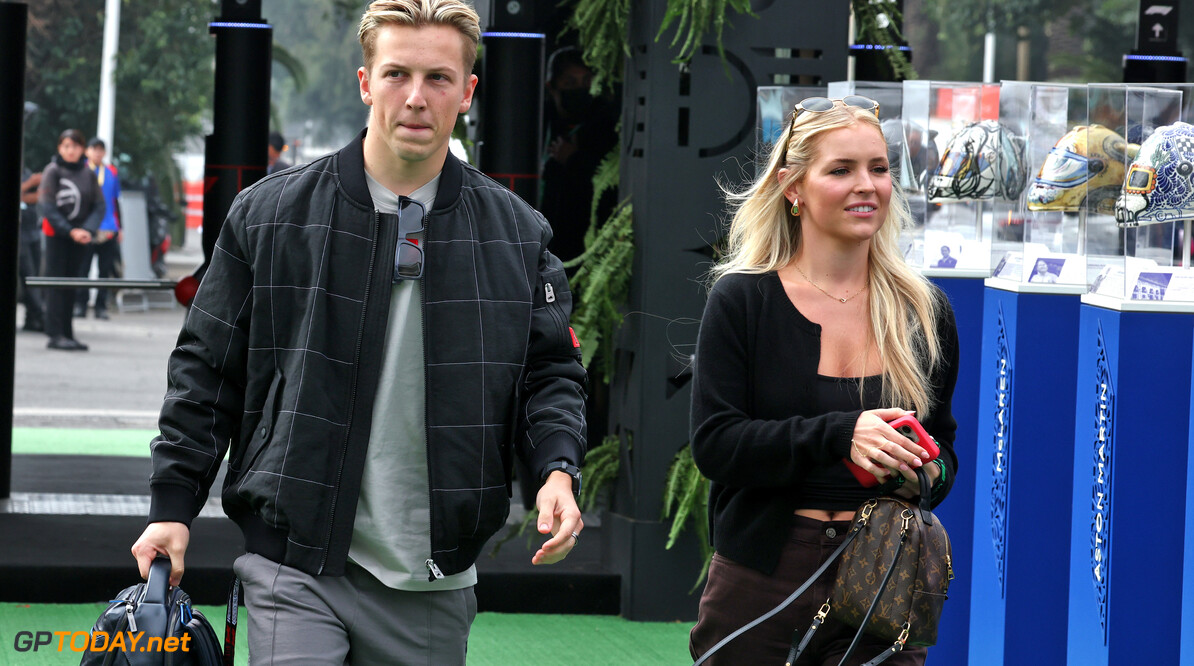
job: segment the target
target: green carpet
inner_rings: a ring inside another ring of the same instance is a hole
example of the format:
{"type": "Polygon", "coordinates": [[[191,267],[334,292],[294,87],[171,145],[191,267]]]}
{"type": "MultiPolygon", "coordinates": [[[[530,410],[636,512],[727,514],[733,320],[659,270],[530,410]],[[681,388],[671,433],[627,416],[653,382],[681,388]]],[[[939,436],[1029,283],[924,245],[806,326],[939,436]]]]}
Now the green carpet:
{"type": "Polygon", "coordinates": [[[149,443],[159,433],[155,430],[81,429],[14,427],[12,431],[12,446],[14,454],[100,455],[149,457],[149,443]]]}
{"type": "MultiPolygon", "coordinates": [[[[687,650],[689,623],[641,623],[608,616],[553,615],[481,613],[477,617],[469,637],[469,666],[521,666],[563,663],[569,666],[650,666],[691,663],[687,650]]],[[[77,664],[82,654],[66,650],[57,652],[58,639],[36,651],[17,652],[16,647],[17,632],[89,631],[105,604],[24,604],[2,603],[0,607],[0,665],[30,666],[77,664]]],[[[203,606],[199,608],[213,623],[219,636],[223,634],[223,608],[203,606]]],[[[248,663],[247,646],[242,634],[236,662],[240,666],[248,663]]]]}

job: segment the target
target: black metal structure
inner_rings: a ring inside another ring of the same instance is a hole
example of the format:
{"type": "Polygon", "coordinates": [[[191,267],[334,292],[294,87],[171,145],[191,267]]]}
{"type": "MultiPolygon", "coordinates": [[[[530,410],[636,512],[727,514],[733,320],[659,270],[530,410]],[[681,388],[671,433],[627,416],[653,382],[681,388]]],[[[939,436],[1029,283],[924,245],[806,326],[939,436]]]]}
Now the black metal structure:
{"type": "Polygon", "coordinates": [[[845,78],[849,3],[828,3],[818,0],[761,0],[751,4],[758,18],[732,15],[723,34],[724,61],[713,44],[703,46],[689,64],[677,65],[669,34],[655,41],[666,10],[666,0],[632,2],[622,121],[621,197],[630,196],[634,209],[635,256],[628,313],[616,345],[616,369],[611,390],[610,431],[622,438],[621,465],[612,507],[603,517],[604,562],[621,576],[621,615],[633,620],[694,620],[699,594],[690,592],[702,565],[698,545],[690,532],[670,551],[665,548],[671,521],[660,520],[667,471],[677,451],[688,445],[690,389],[687,376],[706,293],[703,281],[711,262],[711,246],[721,235],[725,206],[716,178],[738,186],[754,174],[758,85],[821,85],[845,78]]]}
{"type": "Polygon", "coordinates": [[[20,222],[20,186],[22,171],[26,51],[27,4],[10,2],[0,4],[0,238],[7,239],[0,243],[0,265],[6,268],[0,272],[0,315],[7,324],[0,327],[0,500],[10,497],[12,468],[12,433],[14,396],[17,293],[20,222]]]}
{"type": "Polygon", "coordinates": [[[218,234],[233,200],[238,193],[266,174],[272,51],[272,27],[261,18],[261,0],[222,0],[220,17],[209,25],[210,32],[216,37],[214,98],[213,105],[213,133],[206,137],[202,235],[205,261],[198,272],[201,276],[210,262],[218,234]]]}
{"type": "Polygon", "coordinates": [[[477,149],[478,166],[483,172],[505,185],[525,200],[533,204],[538,200],[539,162],[541,151],[544,64],[547,36],[539,22],[540,2],[495,2],[489,28],[483,34],[484,55],[481,61],[477,94],[480,107],[480,133],[477,149]]]}
{"type": "Polygon", "coordinates": [[[1186,82],[1188,61],[1177,47],[1180,0],[1141,0],[1139,4],[1136,48],[1123,57],[1124,83],[1151,83],[1186,82]]]}

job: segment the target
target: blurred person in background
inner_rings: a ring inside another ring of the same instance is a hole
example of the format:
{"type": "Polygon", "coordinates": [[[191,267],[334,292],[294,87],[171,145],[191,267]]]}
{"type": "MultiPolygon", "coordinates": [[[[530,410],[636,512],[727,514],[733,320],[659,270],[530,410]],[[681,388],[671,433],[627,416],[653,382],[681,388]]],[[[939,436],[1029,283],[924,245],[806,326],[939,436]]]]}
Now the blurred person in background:
{"type": "MultiPolygon", "coordinates": [[[[43,219],[43,230],[46,236],[44,275],[48,277],[79,277],[89,245],[103,220],[106,208],[102,191],[94,172],[88,169],[84,154],[86,138],[78,129],[67,129],[60,134],[57,146],[57,153],[43,171],[43,178],[39,189],[38,210],[43,219]]],[[[50,338],[47,348],[68,351],[86,351],[88,347],[74,338],[71,318],[76,289],[50,289],[46,299],[46,333],[50,338]]]]}
{"type": "Polygon", "coordinates": [[[25,285],[25,278],[39,275],[42,257],[42,233],[39,215],[37,211],[38,191],[42,178],[41,172],[35,173],[26,168],[23,174],[21,189],[19,265],[20,302],[25,306],[25,316],[23,330],[34,332],[45,331],[44,308],[40,292],[25,285]]]}
{"type": "Polygon", "coordinates": [[[268,139],[268,145],[267,149],[268,153],[267,175],[289,168],[292,164],[288,161],[282,158],[282,154],[289,149],[284,138],[278,131],[270,131],[268,139]]]}
{"type": "MultiPolygon", "coordinates": [[[[110,164],[105,164],[106,146],[102,139],[95,137],[88,142],[85,152],[89,168],[95,175],[103,194],[105,205],[105,214],[99,229],[93,236],[91,244],[87,247],[80,274],[84,276],[89,274],[93,259],[98,260],[98,278],[118,278],[118,267],[122,261],[120,245],[122,238],[119,199],[121,192],[121,183],[116,168],[110,164]]],[[[96,288],[94,311],[96,319],[108,319],[107,308],[108,288],[96,288]]],[[[78,289],[74,310],[74,317],[85,317],[88,300],[88,289],[78,289]]]]}

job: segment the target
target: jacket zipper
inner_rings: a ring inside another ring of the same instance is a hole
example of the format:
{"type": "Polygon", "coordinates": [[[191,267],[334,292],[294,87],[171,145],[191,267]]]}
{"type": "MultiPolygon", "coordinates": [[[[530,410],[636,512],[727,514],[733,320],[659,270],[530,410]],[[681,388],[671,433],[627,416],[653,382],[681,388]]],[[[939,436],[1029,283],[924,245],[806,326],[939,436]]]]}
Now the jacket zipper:
{"type": "Polygon", "coordinates": [[[353,364],[354,369],[346,429],[334,486],[335,490],[332,497],[326,537],[318,573],[322,574],[326,565],[335,523],[335,517],[349,441],[351,434],[353,416],[356,401],[360,359],[373,275],[376,263],[376,250],[379,243],[379,215],[375,209],[373,216],[373,245],[367,274],[366,287],[363,302],[361,321],[359,325],[353,364]]]}
{"type": "MultiPolygon", "coordinates": [[[[431,552],[425,563],[429,573],[429,583],[445,577],[434,559],[434,541],[432,532],[435,519],[432,473],[433,468],[430,444],[429,421],[429,401],[426,396],[427,392],[429,375],[427,368],[427,335],[426,312],[425,304],[430,273],[425,265],[422,292],[420,296],[421,323],[423,342],[422,346],[424,379],[424,429],[426,460],[428,477],[429,523],[428,543],[431,552]]],[[[424,261],[429,263],[428,258],[428,249],[432,226],[425,221],[424,226],[424,261]]]]}

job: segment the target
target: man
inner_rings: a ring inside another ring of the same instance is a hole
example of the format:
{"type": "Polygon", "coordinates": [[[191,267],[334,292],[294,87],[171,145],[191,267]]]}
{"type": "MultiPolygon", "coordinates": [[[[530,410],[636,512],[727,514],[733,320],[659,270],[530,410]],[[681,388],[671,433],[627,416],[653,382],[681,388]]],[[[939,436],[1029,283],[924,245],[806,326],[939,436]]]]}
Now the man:
{"type": "MultiPolygon", "coordinates": [[[[607,97],[593,97],[590,92],[593,76],[592,70],[584,62],[580,51],[574,47],[565,47],[553,53],[547,64],[548,76],[545,87],[551,101],[547,109],[547,132],[542,167],[539,209],[552,223],[554,233],[551,251],[565,261],[573,259],[584,252],[584,238],[590,225],[593,193],[592,179],[599,164],[617,143],[617,107],[607,97]]],[[[598,207],[597,220],[605,221],[617,200],[610,191],[598,207]]]]}
{"type": "MultiPolygon", "coordinates": [[[[93,258],[98,259],[98,277],[103,278],[117,277],[117,267],[121,261],[121,247],[122,237],[120,221],[119,199],[121,192],[121,184],[116,168],[104,162],[106,155],[106,145],[102,139],[95,137],[89,140],[85,150],[88,166],[95,174],[103,194],[106,206],[105,216],[86,253],[81,274],[85,276],[89,273],[93,258]]],[[[107,320],[107,288],[97,288],[94,309],[95,318],[107,320]]],[[[82,317],[87,313],[88,289],[78,289],[73,316],[82,317]]]]}
{"type": "Polygon", "coordinates": [[[940,257],[936,263],[935,267],[940,268],[955,268],[957,264],[957,259],[951,256],[951,250],[949,246],[943,245],[940,249],[940,257]]]}
{"type": "Polygon", "coordinates": [[[552,233],[543,218],[515,195],[449,154],[448,142],[458,114],[469,110],[477,80],[471,73],[480,33],[476,12],[461,0],[380,0],[369,5],[359,28],[365,65],[357,72],[362,101],[372,108],[366,130],[343,149],[297,169],[267,177],[237,196],[170,362],[170,383],[153,449],[151,522],[132,549],[144,577],[154,555],[170,555],[173,583],[182,577],[189,523],[202,506],[226,448],[231,452],[222,496],[225,511],[243,528],[248,553],[235,562],[249,611],[250,659],[255,663],[464,663],[468,631],[476,612],[474,559],[508,516],[511,453],[525,460],[540,480],[538,531],[552,534],[531,559],[536,565],[560,561],[574,548],[583,526],[575,498],[585,446],[583,368],[566,320],[572,299],[559,260],[546,249],[552,233]]]}
{"type": "Polygon", "coordinates": [[[292,164],[282,158],[282,154],[289,149],[282,135],[276,131],[271,131],[268,136],[267,155],[267,175],[289,168],[292,164]]]}
{"type": "Polygon", "coordinates": [[[24,172],[21,187],[19,258],[18,262],[20,301],[25,307],[24,331],[41,332],[45,331],[44,306],[39,292],[25,285],[25,278],[39,275],[42,255],[42,223],[37,211],[38,191],[42,178],[41,172],[35,173],[26,168],[24,172]]]}

